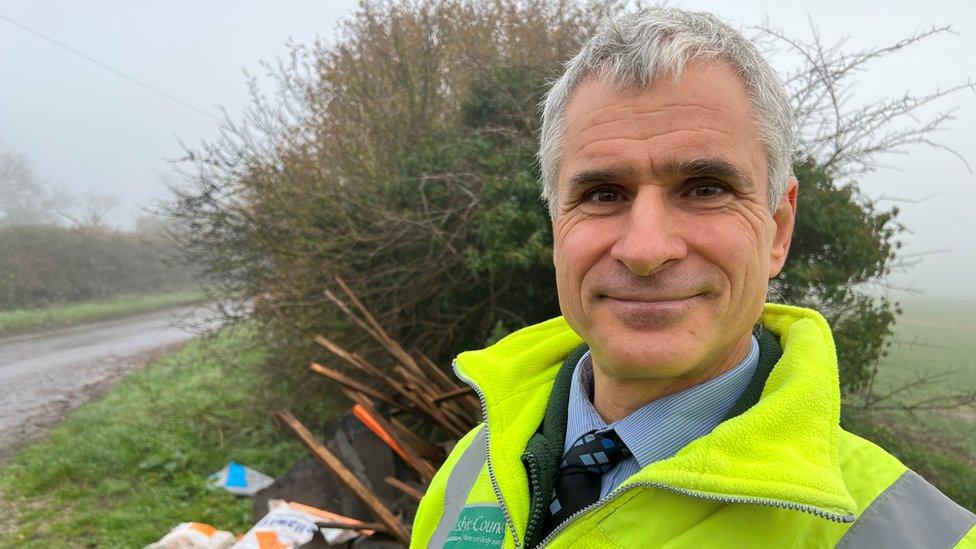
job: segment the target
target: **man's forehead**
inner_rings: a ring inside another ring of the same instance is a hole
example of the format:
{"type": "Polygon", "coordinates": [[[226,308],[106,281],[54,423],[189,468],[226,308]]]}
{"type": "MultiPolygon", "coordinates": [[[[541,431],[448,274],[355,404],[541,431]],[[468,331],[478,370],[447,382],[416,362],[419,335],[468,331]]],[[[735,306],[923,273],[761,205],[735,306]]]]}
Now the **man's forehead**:
{"type": "MultiPolygon", "coordinates": [[[[748,92],[745,82],[733,65],[722,59],[695,58],[689,60],[679,73],[667,72],[656,75],[650,82],[639,82],[626,78],[617,79],[611,74],[599,69],[586,75],[575,85],[567,103],[567,114],[571,113],[580,103],[592,101],[593,96],[613,96],[614,102],[649,96],[660,100],[662,105],[685,101],[695,101],[714,100],[714,97],[708,97],[711,90],[720,87],[729,92],[735,89],[743,98],[748,99],[748,92]]],[[[731,102],[727,101],[721,106],[727,109],[733,108],[731,102]]],[[[720,98],[731,99],[727,93],[720,98]]],[[[742,106],[749,108],[748,104],[742,106]]]]}
{"type": "Polygon", "coordinates": [[[747,179],[750,171],[754,179],[765,175],[766,153],[745,86],[738,74],[724,62],[694,61],[688,64],[677,82],[672,74],[662,76],[645,89],[620,89],[597,77],[586,78],[576,89],[567,108],[563,160],[560,167],[560,180],[564,180],[569,172],[579,171],[581,162],[587,169],[625,169],[619,164],[648,163],[648,168],[672,173],[692,171],[706,167],[711,171],[722,170],[741,179],[747,179]]]}

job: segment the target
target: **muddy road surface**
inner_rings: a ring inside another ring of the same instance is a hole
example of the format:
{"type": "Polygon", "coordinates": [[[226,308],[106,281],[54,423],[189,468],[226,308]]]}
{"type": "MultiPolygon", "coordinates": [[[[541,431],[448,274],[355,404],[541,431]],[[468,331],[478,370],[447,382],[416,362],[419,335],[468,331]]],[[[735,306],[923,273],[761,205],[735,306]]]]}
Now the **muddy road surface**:
{"type": "Polygon", "coordinates": [[[41,437],[54,425],[82,403],[100,394],[127,374],[176,349],[197,335],[203,326],[204,309],[198,306],[169,309],[71,327],[0,338],[0,463],[4,462],[23,444],[41,437]]]}

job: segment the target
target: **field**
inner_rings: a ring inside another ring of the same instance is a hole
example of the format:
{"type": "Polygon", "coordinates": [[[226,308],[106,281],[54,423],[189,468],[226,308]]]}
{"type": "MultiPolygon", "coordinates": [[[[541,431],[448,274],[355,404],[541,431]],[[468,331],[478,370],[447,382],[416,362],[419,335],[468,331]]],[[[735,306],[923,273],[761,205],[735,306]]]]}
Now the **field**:
{"type": "MultiPolygon", "coordinates": [[[[941,394],[976,392],[976,324],[972,321],[976,312],[976,301],[953,301],[915,298],[904,302],[904,315],[899,320],[894,344],[890,354],[883,362],[878,382],[879,393],[918,379],[923,374],[934,376],[933,380],[897,400],[902,402],[915,401],[941,394]]],[[[971,405],[951,412],[922,412],[917,414],[917,421],[903,413],[887,414],[889,421],[918,433],[936,435],[976,458],[976,407],[971,405]]]]}
{"type": "Polygon", "coordinates": [[[0,336],[4,336],[32,330],[73,325],[92,321],[124,316],[172,306],[194,303],[205,299],[204,293],[197,291],[182,291],[160,294],[148,294],[121,296],[113,299],[93,301],[41,308],[0,311],[0,336]]]}
{"type": "MultiPolygon", "coordinates": [[[[916,402],[939,395],[970,393],[976,391],[976,325],[971,321],[976,313],[976,301],[909,298],[901,301],[904,313],[898,321],[894,343],[889,355],[882,361],[875,391],[882,394],[928,375],[929,381],[906,393],[899,393],[877,406],[916,402]]],[[[853,421],[858,428],[851,429],[882,445],[952,496],[957,502],[976,509],[976,407],[971,405],[950,411],[921,411],[910,414],[899,411],[877,411],[853,421]]]]}

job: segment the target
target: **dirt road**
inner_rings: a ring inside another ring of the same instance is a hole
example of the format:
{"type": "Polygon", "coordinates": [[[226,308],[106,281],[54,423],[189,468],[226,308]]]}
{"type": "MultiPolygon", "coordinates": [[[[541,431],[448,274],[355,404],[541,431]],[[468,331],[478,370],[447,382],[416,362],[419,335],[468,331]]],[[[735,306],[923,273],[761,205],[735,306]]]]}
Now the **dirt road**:
{"type": "Polygon", "coordinates": [[[84,402],[98,395],[130,372],[175,349],[195,336],[198,331],[191,326],[204,312],[198,307],[183,307],[100,322],[0,339],[0,462],[7,460],[16,448],[43,435],[69,412],[84,402]]]}

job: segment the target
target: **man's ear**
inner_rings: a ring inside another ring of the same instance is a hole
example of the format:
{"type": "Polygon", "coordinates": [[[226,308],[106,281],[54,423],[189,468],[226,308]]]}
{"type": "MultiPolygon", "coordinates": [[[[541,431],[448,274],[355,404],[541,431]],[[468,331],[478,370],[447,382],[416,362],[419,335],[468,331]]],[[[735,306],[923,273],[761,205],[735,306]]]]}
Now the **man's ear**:
{"type": "Polygon", "coordinates": [[[770,256],[769,272],[768,277],[772,278],[779,274],[785,263],[790,247],[795,221],[797,202],[798,180],[792,177],[787,184],[787,189],[780,201],[773,215],[775,230],[770,256]]]}

